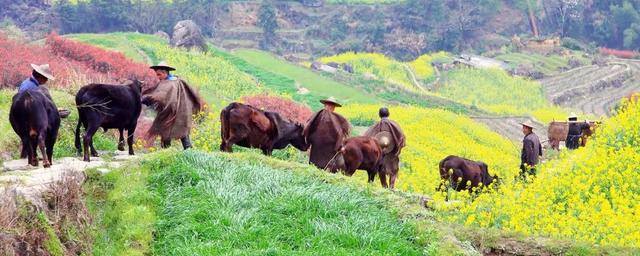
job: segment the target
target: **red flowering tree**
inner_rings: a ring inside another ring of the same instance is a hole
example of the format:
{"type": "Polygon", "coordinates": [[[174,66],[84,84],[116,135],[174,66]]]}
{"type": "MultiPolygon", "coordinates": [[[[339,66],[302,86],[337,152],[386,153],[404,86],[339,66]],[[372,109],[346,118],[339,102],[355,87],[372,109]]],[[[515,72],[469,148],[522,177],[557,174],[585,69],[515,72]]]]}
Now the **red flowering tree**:
{"type": "Polygon", "coordinates": [[[157,78],[147,65],[135,62],[129,59],[122,53],[105,50],[101,48],[73,41],[60,36],[55,33],[51,33],[47,38],[46,43],[50,51],[55,55],[66,59],[70,61],[74,61],[82,63],[93,70],[106,75],[112,80],[129,79],[134,79],[145,80],[153,84],[157,78]]]}
{"type": "Polygon", "coordinates": [[[292,121],[304,124],[311,117],[312,113],[311,109],[307,105],[295,102],[289,99],[277,96],[265,95],[256,95],[254,96],[245,96],[241,98],[241,102],[255,107],[267,111],[271,111],[280,113],[284,117],[292,121]]]}
{"type": "Polygon", "coordinates": [[[29,45],[15,40],[10,39],[4,34],[0,32],[0,61],[0,88],[15,88],[22,81],[30,76],[32,69],[29,64],[40,64],[49,63],[53,74],[59,79],[52,81],[51,86],[58,84],[64,84],[64,81],[68,76],[66,65],[61,59],[51,54],[47,49],[42,47],[29,45]]]}

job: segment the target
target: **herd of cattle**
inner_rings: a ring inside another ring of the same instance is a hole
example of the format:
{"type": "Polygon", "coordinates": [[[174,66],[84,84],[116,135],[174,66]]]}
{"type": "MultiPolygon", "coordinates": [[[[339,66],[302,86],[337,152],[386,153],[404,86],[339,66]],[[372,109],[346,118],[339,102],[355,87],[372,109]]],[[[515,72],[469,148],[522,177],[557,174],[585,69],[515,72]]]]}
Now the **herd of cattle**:
{"type": "MultiPolygon", "coordinates": [[[[90,161],[90,156],[99,156],[93,144],[93,136],[101,128],[105,131],[116,128],[119,132],[118,150],[124,151],[125,141],[124,132],[127,132],[128,153],[133,156],[133,136],[142,107],[141,96],[142,83],[138,81],[131,81],[124,85],[92,84],[82,87],[76,95],[75,99],[79,117],[75,132],[75,145],[78,155],[83,154],[84,161],[90,161]],[[81,127],[85,130],[81,140],[81,127]]],[[[288,120],[275,112],[264,111],[249,105],[238,103],[232,103],[220,112],[222,141],[220,151],[231,152],[233,145],[261,149],[265,155],[271,155],[274,149],[282,149],[291,145],[301,151],[306,151],[311,147],[304,134],[305,125],[288,120]]],[[[10,123],[22,142],[21,158],[28,158],[29,165],[38,166],[37,149],[41,152],[44,167],[50,167],[61,118],[56,106],[46,89],[42,88],[17,94],[13,98],[10,114],[10,123]]],[[[346,175],[351,176],[358,169],[367,171],[369,183],[373,181],[376,175],[380,175],[383,187],[388,185],[381,170],[383,149],[380,145],[385,143],[374,137],[360,136],[346,139],[338,152],[342,165],[340,169],[346,175]]],[[[471,190],[476,187],[497,184],[498,177],[489,175],[487,164],[455,156],[448,156],[440,162],[438,170],[442,181],[458,191],[471,190]]],[[[563,127],[561,123],[550,127],[550,137],[563,127]]],[[[390,180],[391,189],[394,185],[397,171],[390,180]]]]}

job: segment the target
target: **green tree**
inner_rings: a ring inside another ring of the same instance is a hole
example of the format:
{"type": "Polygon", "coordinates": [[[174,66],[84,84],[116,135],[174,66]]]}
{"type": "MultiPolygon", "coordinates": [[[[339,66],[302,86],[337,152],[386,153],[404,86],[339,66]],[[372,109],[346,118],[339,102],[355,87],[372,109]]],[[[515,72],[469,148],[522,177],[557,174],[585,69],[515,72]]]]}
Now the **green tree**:
{"type": "Polygon", "coordinates": [[[276,13],[275,9],[272,4],[268,1],[264,1],[260,7],[258,14],[258,25],[263,31],[264,38],[260,45],[264,48],[266,48],[274,43],[276,38],[276,34],[275,33],[278,28],[276,13]]]}

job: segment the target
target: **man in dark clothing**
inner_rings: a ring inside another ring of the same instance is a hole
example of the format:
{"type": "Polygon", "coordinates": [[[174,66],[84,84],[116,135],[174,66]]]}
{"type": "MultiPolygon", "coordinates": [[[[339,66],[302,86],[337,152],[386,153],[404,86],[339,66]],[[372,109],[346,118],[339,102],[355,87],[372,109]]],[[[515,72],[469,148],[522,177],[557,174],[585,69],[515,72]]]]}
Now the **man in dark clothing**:
{"type": "Polygon", "coordinates": [[[405,146],[405,136],[399,125],[394,121],[389,119],[390,114],[388,108],[384,107],[379,109],[379,116],[381,120],[368,129],[363,135],[375,138],[380,146],[383,154],[382,159],[382,168],[380,172],[380,179],[383,187],[389,186],[392,189],[394,189],[399,169],[399,156],[403,147],[405,146]],[[389,182],[387,186],[386,175],[389,175],[389,182]]]}
{"type": "MultiPolygon", "coordinates": [[[[31,64],[32,70],[32,76],[22,82],[18,89],[19,93],[21,93],[28,90],[39,89],[41,85],[45,84],[50,80],[56,80],[49,68],[48,64],[39,65],[31,64]]],[[[44,94],[50,98],[47,90],[47,92],[44,94]]]]}
{"type": "Polygon", "coordinates": [[[539,163],[539,159],[542,155],[542,147],[540,141],[538,137],[533,131],[533,126],[531,122],[527,121],[522,124],[522,130],[525,136],[523,140],[523,146],[521,156],[521,176],[524,177],[528,174],[531,175],[535,175],[536,171],[535,166],[539,163]]]}
{"type": "Polygon", "coordinates": [[[303,133],[307,142],[311,146],[309,162],[322,169],[328,168],[332,173],[344,168],[344,159],[336,153],[343,147],[343,143],[348,137],[351,131],[350,123],[342,116],[334,112],[336,107],[342,107],[335,98],[331,97],[328,99],[319,101],[324,105],[324,108],[316,113],[310,118],[305,127],[303,133]]]}
{"type": "Polygon", "coordinates": [[[568,133],[567,138],[565,142],[566,147],[571,150],[579,148],[580,144],[580,140],[583,134],[584,130],[590,129],[590,125],[586,122],[582,123],[578,122],[577,116],[573,112],[568,118],[568,133]]]}

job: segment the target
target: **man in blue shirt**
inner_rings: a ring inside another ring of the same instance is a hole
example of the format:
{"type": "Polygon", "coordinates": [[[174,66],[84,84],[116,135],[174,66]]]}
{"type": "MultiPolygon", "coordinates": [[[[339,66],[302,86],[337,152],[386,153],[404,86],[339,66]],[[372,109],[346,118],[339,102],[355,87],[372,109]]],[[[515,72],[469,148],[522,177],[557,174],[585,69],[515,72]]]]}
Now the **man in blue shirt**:
{"type": "MultiPolygon", "coordinates": [[[[55,80],[55,78],[52,74],[49,68],[48,64],[39,65],[31,64],[31,66],[33,69],[31,77],[23,81],[19,87],[19,93],[29,90],[38,89],[42,85],[46,84],[50,80],[55,80]]],[[[48,93],[47,94],[48,97],[48,93]]]]}

